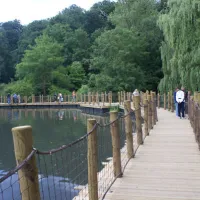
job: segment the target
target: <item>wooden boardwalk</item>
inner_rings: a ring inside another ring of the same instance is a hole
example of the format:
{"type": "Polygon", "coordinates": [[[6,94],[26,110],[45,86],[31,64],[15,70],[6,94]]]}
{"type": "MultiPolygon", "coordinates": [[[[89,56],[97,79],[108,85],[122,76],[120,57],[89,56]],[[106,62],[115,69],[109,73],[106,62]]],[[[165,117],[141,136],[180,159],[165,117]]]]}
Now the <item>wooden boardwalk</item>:
{"type": "Polygon", "coordinates": [[[189,120],[177,118],[174,113],[169,112],[162,109],[158,109],[158,117],[159,121],[152,131],[150,132],[150,136],[146,137],[144,144],[138,148],[135,158],[131,159],[126,168],[123,177],[117,179],[106,195],[105,200],[180,200],[200,200],[200,154],[189,120]]]}

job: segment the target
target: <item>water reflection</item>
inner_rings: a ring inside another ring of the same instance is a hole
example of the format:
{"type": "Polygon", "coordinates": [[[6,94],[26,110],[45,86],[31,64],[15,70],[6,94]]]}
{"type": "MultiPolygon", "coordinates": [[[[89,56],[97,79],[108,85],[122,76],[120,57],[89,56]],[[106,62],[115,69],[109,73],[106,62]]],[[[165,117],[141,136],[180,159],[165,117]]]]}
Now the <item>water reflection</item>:
{"type": "MultiPolygon", "coordinates": [[[[87,130],[86,123],[87,125],[87,118],[91,116],[84,114],[79,110],[61,109],[43,109],[39,110],[33,109],[0,109],[0,164],[0,170],[6,171],[15,166],[14,150],[11,130],[13,127],[25,125],[31,125],[33,129],[33,133],[34,145],[37,149],[43,150],[47,150],[58,147],[64,144],[68,144],[86,134],[87,130]]],[[[95,116],[96,119],[102,123],[106,122],[107,118],[95,116]]]]}
{"type": "MultiPolygon", "coordinates": [[[[86,126],[88,118],[95,118],[101,124],[106,124],[110,121],[108,115],[103,116],[91,116],[83,113],[79,110],[61,109],[43,109],[39,110],[33,109],[0,109],[0,177],[7,172],[7,171],[15,166],[14,150],[11,130],[13,127],[25,125],[31,125],[33,129],[34,146],[39,150],[46,151],[73,142],[87,133],[87,128],[86,126]]],[[[77,190],[73,189],[78,185],[83,185],[87,184],[87,137],[86,139],[74,145],[68,149],[52,155],[44,156],[37,156],[37,163],[39,171],[40,180],[40,184],[42,184],[44,192],[48,192],[44,189],[48,184],[53,184],[68,196],[72,197],[77,194],[77,190]]],[[[98,170],[100,171],[103,167],[102,162],[107,162],[107,158],[112,156],[112,148],[110,131],[110,127],[99,127],[97,132],[98,138],[98,170]]],[[[122,118],[120,121],[120,133],[124,131],[124,124],[122,118]]],[[[121,147],[123,147],[125,143],[125,138],[123,137],[121,141],[121,147]]],[[[15,190],[19,192],[19,187],[16,182],[15,190]]],[[[12,177],[12,180],[17,179],[17,174],[12,177]]],[[[49,199],[47,194],[44,194],[44,199],[49,199]]],[[[4,199],[9,199],[10,192],[7,192],[8,197],[4,199]]],[[[10,180],[8,179],[3,186],[5,186],[10,180]]],[[[52,192],[49,196],[55,196],[52,192]]],[[[53,192],[57,192],[56,188],[53,192]]],[[[131,117],[134,121],[134,116],[131,117]]]]}

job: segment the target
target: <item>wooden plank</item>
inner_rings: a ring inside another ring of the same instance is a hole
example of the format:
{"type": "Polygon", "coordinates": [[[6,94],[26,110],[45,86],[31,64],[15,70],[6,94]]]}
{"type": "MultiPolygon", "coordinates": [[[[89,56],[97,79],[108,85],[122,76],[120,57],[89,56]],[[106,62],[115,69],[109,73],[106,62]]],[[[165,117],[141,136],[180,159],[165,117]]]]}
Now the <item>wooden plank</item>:
{"type": "Polygon", "coordinates": [[[123,178],[117,180],[110,189],[106,195],[105,200],[177,200],[181,199],[186,200],[200,200],[200,189],[199,191],[200,180],[199,176],[200,172],[200,153],[194,137],[194,134],[188,120],[177,118],[174,113],[169,112],[159,108],[158,113],[159,120],[157,124],[146,139],[144,145],[138,148],[135,158],[130,160],[125,170],[123,178]]]}

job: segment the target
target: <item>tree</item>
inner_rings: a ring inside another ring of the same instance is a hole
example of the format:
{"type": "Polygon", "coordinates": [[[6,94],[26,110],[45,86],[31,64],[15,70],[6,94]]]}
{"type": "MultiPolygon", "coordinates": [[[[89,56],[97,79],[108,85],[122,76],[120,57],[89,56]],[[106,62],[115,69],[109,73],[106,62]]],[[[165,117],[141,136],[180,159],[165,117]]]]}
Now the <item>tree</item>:
{"type": "Polygon", "coordinates": [[[141,89],[144,81],[144,75],[140,68],[140,61],[145,54],[145,44],[143,39],[139,36],[134,33],[134,31],[126,29],[115,28],[114,30],[107,31],[97,38],[96,43],[93,48],[94,56],[93,56],[91,68],[92,72],[97,74],[95,80],[93,75],[90,80],[90,86],[92,86],[91,82],[92,83],[97,82],[94,86],[99,88],[96,88],[101,90],[105,89],[108,90],[110,86],[108,85],[113,85],[113,90],[117,91],[120,90],[132,90],[136,87],[141,89]],[[101,83],[104,82],[104,84],[101,83]]]}
{"type": "Polygon", "coordinates": [[[12,79],[14,78],[15,70],[15,66],[17,63],[17,45],[21,35],[22,30],[22,26],[18,20],[13,20],[15,21],[11,21],[3,23],[0,24],[0,83],[7,83],[12,79]]]}
{"type": "Polygon", "coordinates": [[[109,14],[113,12],[115,8],[115,2],[113,2],[109,0],[104,0],[104,1],[96,3],[92,6],[90,10],[86,12],[86,19],[84,25],[84,27],[88,34],[90,35],[94,32],[99,29],[107,28],[110,29],[114,28],[114,27],[111,23],[108,18],[109,14]]]}
{"type": "Polygon", "coordinates": [[[66,8],[61,12],[50,20],[50,24],[52,25],[58,23],[64,24],[68,24],[71,29],[74,30],[78,29],[79,28],[83,28],[85,20],[85,13],[84,9],[81,8],[74,4],[68,8],[66,8]]]}
{"type": "Polygon", "coordinates": [[[36,45],[31,47],[31,49],[25,51],[25,55],[21,63],[17,65],[17,75],[19,79],[27,79],[31,80],[34,89],[36,94],[43,92],[44,96],[48,91],[49,86],[50,87],[52,79],[52,71],[62,64],[63,63],[63,59],[61,55],[61,52],[63,47],[51,38],[48,36],[44,34],[36,39],[36,45]]]}
{"type": "MultiPolygon", "coordinates": [[[[110,16],[111,22],[116,26],[115,29],[102,33],[96,40],[94,47],[94,56],[92,60],[92,65],[91,67],[92,73],[102,73],[102,76],[105,76],[109,83],[108,85],[112,84],[116,85],[116,90],[122,89],[123,90],[132,90],[136,88],[143,89],[156,90],[160,79],[162,76],[160,54],[159,48],[162,39],[162,35],[156,24],[158,14],[155,0],[127,0],[125,1],[120,1],[116,4],[115,11],[110,16]]],[[[104,79],[97,75],[95,81],[99,80],[100,82],[104,79]]],[[[92,76],[90,82],[92,86],[94,83],[94,76],[92,76]]]]}
{"type": "Polygon", "coordinates": [[[69,76],[72,86],[72,88],[70,89],[77,90],[80,88],[81,88],[82,84],[84,84],[86,76],[85,78],[85,72],[83,67],[81,63],[79,62],[73,62],[71,66],[69,67],[68,68],[69,76]]]}
{"type": "Polygon", "coordinates": [[[35,39],[41,35],[42,35],[44,30],[47,26],[49,22],[46,20],[37,20],[32,22],[26,26],[23,26],[21,37],[18,43],[17,56],[18,54],[18,63],[21,62],[22,57],[24,56],[25,50],[29,49],[29,46],[31,46],[35,45],[35,39]]]}
{"type": "Polygon", "coordinates": [[[200,12],[198,8],[200,6],[200,2],[193,0],[184,0],[180,1],[176,0],[168,0],[168,12],[161,14],[159,18],[159,25],[164,35],[164,41],[162,44],[161,51],[164,77],[161,81],[159,87],[161,91],[173,90],[175,87],[183,85],[188,89],[193,90],[199,90],[200,81],[199,76],[200,71],[199,68],[200,60],[199,58],[200,54],[200,50],[199,45],[200,39],[199,35],[200,31],[199,25],[200,19],[200,12]]]}

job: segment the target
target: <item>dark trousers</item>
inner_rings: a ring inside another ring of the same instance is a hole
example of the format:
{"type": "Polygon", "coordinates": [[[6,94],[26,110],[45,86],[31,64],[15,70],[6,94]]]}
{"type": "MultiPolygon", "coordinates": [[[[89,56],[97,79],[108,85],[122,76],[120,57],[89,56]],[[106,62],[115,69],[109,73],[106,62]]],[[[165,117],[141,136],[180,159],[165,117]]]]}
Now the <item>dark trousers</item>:
{"type": "Polygon", "coordinates": [[[185,117],[184,112],[185,110],[184,105],[185,107],[184,102],[180,102],[182,103],[178,103],[178,116],[180,117],[185,117]],[[182,112],[182,116],[181,115],[182,112]]]}

